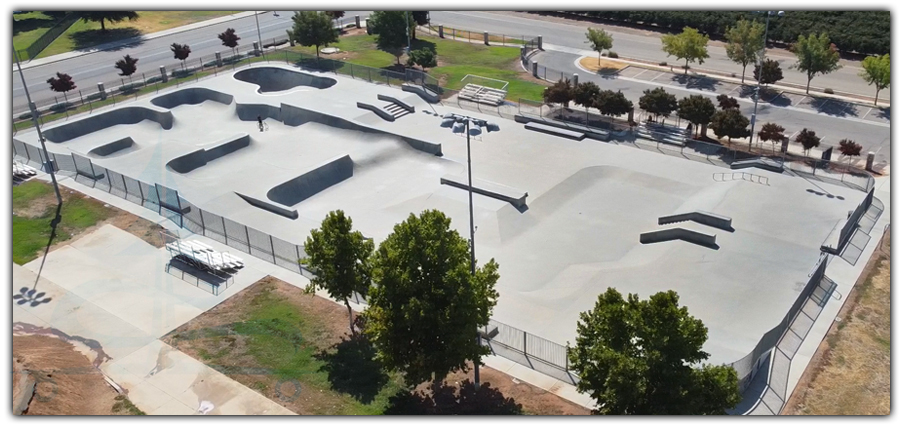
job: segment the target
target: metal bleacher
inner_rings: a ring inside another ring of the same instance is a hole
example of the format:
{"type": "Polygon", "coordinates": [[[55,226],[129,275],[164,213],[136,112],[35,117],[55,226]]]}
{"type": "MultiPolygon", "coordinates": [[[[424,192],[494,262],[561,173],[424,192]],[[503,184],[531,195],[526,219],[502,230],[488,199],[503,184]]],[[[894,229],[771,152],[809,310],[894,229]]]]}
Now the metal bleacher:
{"type": "Polygon", "coordinates": [[[498,106],[502,105],[508,92],[503,90],[472,84],[471,83],[465,85],[458,95],[458,98],[484,104],[498,106]]]}

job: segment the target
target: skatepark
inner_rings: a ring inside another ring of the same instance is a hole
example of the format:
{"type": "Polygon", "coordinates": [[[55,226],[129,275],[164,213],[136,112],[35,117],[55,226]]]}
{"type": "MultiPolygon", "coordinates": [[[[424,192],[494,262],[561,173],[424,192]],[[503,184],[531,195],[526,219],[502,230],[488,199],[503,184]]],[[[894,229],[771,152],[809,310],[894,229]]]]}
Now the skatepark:
{"type": "MultiPolygon", "coordinates": [[[[609,287],[644,297],[670,289],[677,291],[683,304],[708,327],[710,363],[730,363],[747,356],[764,334],[780,322],[806,283],[826,241],[867,194],[859,190],[752,167],[739,170],[750,177],[734,177],[728,168],[643,151],[626,145],[592,140],[577,141],[530,130],[512,120],[426,102],[418,94],[367,82],[288,67],[248,67],[79,118],[44,130],[49,152],[87,156],[97,165],[146,183],[167,186],[197,207],[299,245],[331,209],[343,209],[362,233],[380,243],[396,223],[429,208],[445,212],[461,235],[468,235],[468,193],[455,182],[466,178],[466,138],[440,125],[446,112],[486,119],[500,127],[471,141],[476,232],[474,245],[479,263],[495,257],[500,266],[499,299],[492,318],[560,344],[574,341],[578,314],[592,308],[597,296],[609,287]]],[[[26,144],[38,145],[35,132],[16,136],[26,144]]]]}

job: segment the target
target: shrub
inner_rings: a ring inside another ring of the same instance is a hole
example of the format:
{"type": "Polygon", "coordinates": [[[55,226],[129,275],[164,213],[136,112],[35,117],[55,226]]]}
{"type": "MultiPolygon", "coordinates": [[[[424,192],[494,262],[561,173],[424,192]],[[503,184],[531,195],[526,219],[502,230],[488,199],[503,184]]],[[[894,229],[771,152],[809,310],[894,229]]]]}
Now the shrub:
{"type": "Polygon", "coordinates": [[[610,51],[607,53],[607,57],[611,58],[615,58],[614,59],[619,57],[617,53],[618,52],[610,51]]]}
{"type": "Polygon", "coordinates": [[[826,94],[834,94],[834,93],[833,89],[829,88],[825,88],[823,92],[826,94]]]}
{"type": "Polygon", "coordinates": [[[663,61],[664,62],[661,62],[657,65],[662,66],[667,66],[667,62],[663,61]]]}

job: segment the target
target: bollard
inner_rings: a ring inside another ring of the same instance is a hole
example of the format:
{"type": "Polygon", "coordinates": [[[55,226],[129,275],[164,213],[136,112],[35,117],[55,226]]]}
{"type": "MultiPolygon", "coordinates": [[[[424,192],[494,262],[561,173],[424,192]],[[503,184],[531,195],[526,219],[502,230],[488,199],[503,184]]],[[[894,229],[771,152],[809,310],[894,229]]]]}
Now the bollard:
{"type": "MultiPolygon", "coordinates": [[[[29,104],[30,110],[33,112],[37,112],[37,108],[35,103],[32,100],[29,104]]],[[[100,85],[102,88],[102,83],[100,85]]]]}
{"type": "Polygon", "coordinates": [[[573,76],[572,86],[577,86],[578,84],[578,75],[576,72],[573,76]]]}
{"type": "Polygon", "coordinates": [[[361,28],[361,22],[360,17],[359,15],[355,15],[355,24],[357,28],[361,28]]]}
{"type": "Polygon", "coordinates": [[[107,96],[107,93],[106,93],[104,84],[102,82],[98,82],[97,86],[99,91],[101,100],[106,100],[107,96]]]}
{"type": "Polygon", "coordinates": [[[221,52],[217,51],[215,53],[216,65],[217,67],[221,67],[223,66],[222,55],[221,57],[221,52]]]}
{"type": "Polygon", "coordinates": [[[372,34],[372,30],[370,26],[369,25],[369,20],[367,17],[365,20],[365,24],[367,35],[371,35],[372,34]]]}
{"type": "Polygon", "coordinates": [[[538,62],[532,62],[532,68],[534,77],[538,77],[538,62]]]}
{"type": "Polygon", "coordinates": [[[538,50],[543,50],[542,41],[542,35],[539,35],[538,38],[538,42],[537,46],[538,50]]]}
{"type": "Polygon", "coordinates": [[[781,153],[784,154],[786,154],[788,150],[789,140],[787,137],[782,139],[781,153]]]}
{"type": "Polygon", "coordinates": [[[254,41],[253,44],[254,57],[255,56],[260,56],[260,44],[258,41],[254,41]]]}
{"type": "Polygon", "coordinates": [[[165,67],[163,66],[159,66],[161,77],[163,83],[166,83],[168,80],[168,78],[165,67]]]}
{"type": "Polygon", "coordinates": [[[443,25],[439,25],[438,27],[439,37],[443,39],[444,37],[444,30],[443,25]]]}
{"type": "Polygon", "coordinates": [[[287,36],[290,46],[293,47],[295,46],[295,42],[292,34],[291,31],[286,29],[287,36]]]}
{"type": "Polygon", "coordinates": [[[874,152],[869,152],[867,156],[866,166],[866,170],[869,171],[874,171],[873,168],[875,155],[874,152]]]}
{"type": "Polygon", "coordinates": [[[489,33],[486,31],[483,32],[483,37],[484,43],[485,45],[489,45],[489,33]]]}

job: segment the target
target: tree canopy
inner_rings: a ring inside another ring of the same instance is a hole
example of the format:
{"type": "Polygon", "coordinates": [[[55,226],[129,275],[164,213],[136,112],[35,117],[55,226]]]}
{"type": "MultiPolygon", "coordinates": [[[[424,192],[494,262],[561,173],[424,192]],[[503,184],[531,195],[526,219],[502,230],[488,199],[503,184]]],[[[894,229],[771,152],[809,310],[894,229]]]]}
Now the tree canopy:
{"type": "Polygon", "coordinates": [[[327,13],[314,11],[298,11],[292,16],[293,26],[291,35],[294,40],[302,46],[315,46],[317,59],[319,55],[319,47],[325,45],[337,42],[338,40],[339,30],[333,27],[331,16],[327,13]]]}
{"type": "Polygon", "coordinates": [[[313,229],[307,238],[304,247],[307,257],[298,260],[315,274],[305,291],[311,293],[320,290],[326,290],[331,298],[344,302],[348,310],[351,333],[355,333],[353,326],[352,311],[348,301],[355,293],[365,297],[371,284],[370,257],[374,250],[374,243],[366,238],[358,231],[352,230],[352,218],[345,216],[344,211],[338,210],[329,213],[323,221],[319,229],[313,229]]]}
{"type": "Polygon", "coordinates": [[[586,123],[588,120],[588,109],[595,106],[597,98],[601,90],[597,84],[592,82],[583,82],[575,86],[573,92],[573,99],[575,103],[585,108],[586,123]]]}
{"type": "Polygon", "coordinates": [[[740,106],[737,100],[734,98],[724,94],[717,95],[717,100],[719,108],[723,110],[728,109],[739,109],[740,106]]]}
{"type": "Polygon", "coordinates": [[[839,150],[842,155],[847,157],[858,156],[860,155],[862,150],[862,146],[854,141],[847,139],[842,139],[839,143],[839,150]]]}
{"type": "Polygon", "coordinates": [[[373,256],[372,264],[374,285],[369,292],[365,331],[377,351],[378,358],[387,369],[403,371],[407,385],[414,386],[429,380],[441,381],[452,371],[468,369],[468,360],[480,364],[481,357],[489,352],[486,346],[476,344],[476,332],[488,322],[498,297],[495,286],[499,276],[497,263],[492,259],[471,274],[469,241],[450,228],[450,219],[438,210],[426,210],[417,216],[412,214],[404,221],[395,226],[392,233],[381,243],[373,256]]]}
{"type": "Polygon", "coordinates": [[[718,138],[727,137],[729,144],[732,139],[750,137],[749,123],[751,122],[737,109],[733,109],[718,110],[711,120],[709,127],[712,128],[718,138]]]}
{"type": "Polygon", "coordinates": [[[726,30],[725,37],[727,42],[725,47],[728,58],[737,63],[743,66],[741,80],[743,84],[746,70],[749,64],[756,63],[760,52],[764,46],[764,26],[761,22],[744,20],[739,20],[735,26],[731,27],[726,30]]]}
{"type": "Polygon", "coordinates": [[[691,122],[695,128],[709,123],[716,112],[716,107],[709,98],[699,95],[691,95],[680,100],[678,104],[678,116],[691,122]]]}
{"type": "Polygon", "coordinates": [[[770,142],[774,145],[784,140],[785,136],[784,134],[785,128],[781,126],[774,123],[764,123],[758,133],[758,139],[766,142],[770,142]]]}
{"type": "Polygon", "coordinates": [[[407,60],[407,65],[409,66],[418,65],[424,71],[428,68],[432,68],[437,66],[437,55],[435,51],[427,46],[419,49],[411,51],[407,60]]]}
{"type": "Polygon", "coordinates": [[[861,62],[862,70],[859,74],[868,84],[876,86],[875,103],[877,106],[878,95],[881,90],[890,86],[891,79],[890,72],[890,55],[886,54],[881,56],[868,56],[861,62]]]}
{"type": "Polygon", "coordinates": [[[219,34],[218,37],[222,42],[222,45],[231,48],[234,53],[235,46],[237,48],[238,42],[241,38],[235,33],[235,29],[231,28],[227,28],[225,32],[219,34]]]}
{"type": "Polygon", "coordinates": [[[138,58],[134,58],[129,55],[125,55],[124,57],[116,62],[114,66],[120,70],[120,75],[129,77],[136,72],[137,66],[138,58]]]}
{"type": "Polygon", "coordinates": [[[55,77],[50,77],[47,81],[53,91],[58,92],[66,93],[73,90],[77,88],[71,76],[65,73],[57,72],[55,77]]]}
{"type": "Polygon", "coordinates": [[[643,301],[634,294],[623,297],[615,288],[610,288],[599,296],[593,309],[582,313],[578,322],[576,344],[569,350],[570,368],[579,375],[578,392],[588,393],[598,404],[595,414],[630,415],[695,415],[724,414],[726,410],[737,405],[740,399],[737,375],[734,369],[726,365],[714,366],[702,363],[710,356],[701,349],[707,338],[707,329],[700,320],[691,316],[685,306],[679,306],[678,294],[673,291],[660,292],[643,301]]]}
{"type": "Polygon", "coordinates": [[[568,78],[563,78],[551,86],[544,89],[543,94],[544,103],[553,103],[562,104],[567,108],[569,103],[574,97],[574,88],[568,78]]]}
{"type": "Polygon", "coordinates": [[[619,116],[627,114],[633,110],[633,103],[625,97],[625,95],[620,91],[602,90],[597,95],[595,103],[595,108],[599,110],[601,114],[609,116],[619,116]]]}
{"type": "Polygon", "coordinates": [[[674,111],[678,109],[678,103],[675,95],[669,93],[661,86],[651,90],[644,90],[642,96],[639,100],[639,107],[643,110],[652,114],[666,118],[674,111]]]}
{"type": "Polygon", "coordinates": [[[591,46],[593,50],[598,52],[598,56],[602,56],[603,50],[611,50],[613,43],[613,37],[603,29],[588,28],[586,35],[587,41],[591,46]]]}
{"type": "Polygon", "coordinates": [[[85,11],[80,12],[81,18],[85,23],[91,21],[101,23],[101,31],[106,33],[105,21],[109,21],[111,23],[116,23],[125,20],[133,21],[139,17],[138,13],[135,11],[85,11]]]}
{"type": "Polygon", "coordinates": [[[400,64],[400,57],[402,53],[402,48],[406,47],[408,43],[408,33],[411,27],[414,27],[414,20],[404,11],[374,11],[369,18],[369,25],[373,27],[373,32],[376,36],[376,45],[378,49],[394,54],[397,58],[397,63],[400,64]]]}
{"type": "Polygon", "coordinates": [[[662,36],[663,51],[670,56],[674,56],[678,59],[685,59],[685,64],[684,68],[686,74],[689,62],[699,62],[701,65],[708,56],[707,45],[710,37],[700,34],[696,29],[686,26],[680,34],[667,34],[662,36]]]}
{"type": "Polygon", "coordinates": [[[811,149],[819,146],[821,139],[817,136],[815,131],[807,130],[809,129],[805,128],[800,131],[795,138],[795,141],[803,146],[805,152],[808,154],[811,149]]]}
{"type": "Polygon", "coordinates": [[[767,59],[761,63],[763,64],[754,67],[753,74],[754,79],[767,86],[783,79],[783,72],[778,61],[771,59],[767,59]]]}
{"type": "Polygon", "coordinates": [[[800,71],[806,73],[808,79],[807,83],[806,92],[808,95],[811,80],[817,75],[827,74],[842,68],[839,63],[840,55],[835,45],[832,44],[827,34],[824,32],[818,35],[812,34],[808,36],[800,35],[797,42],[791,46],[791,51],[797,56],[798,60],[793,67],[800,71]]]}

